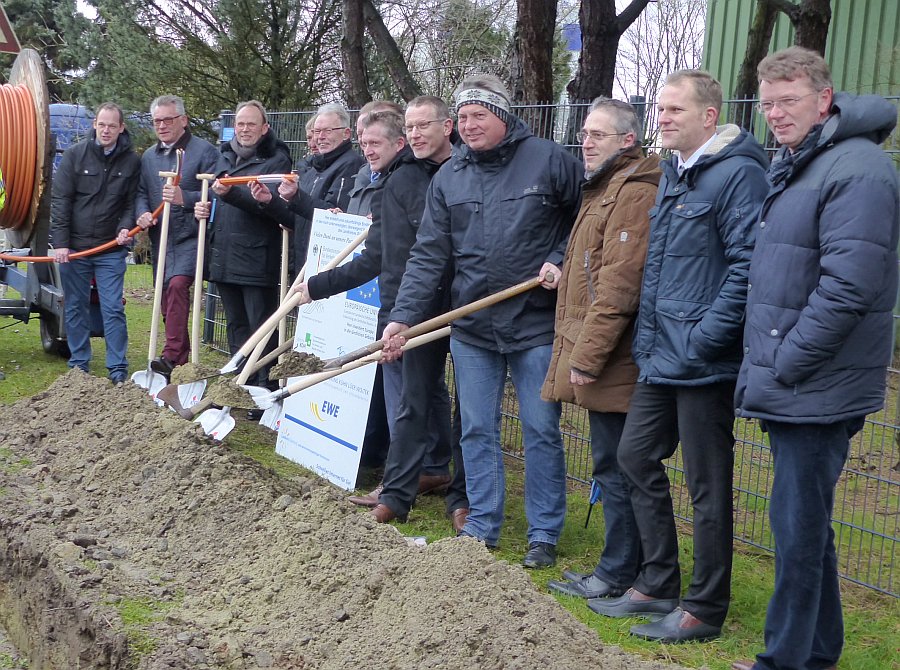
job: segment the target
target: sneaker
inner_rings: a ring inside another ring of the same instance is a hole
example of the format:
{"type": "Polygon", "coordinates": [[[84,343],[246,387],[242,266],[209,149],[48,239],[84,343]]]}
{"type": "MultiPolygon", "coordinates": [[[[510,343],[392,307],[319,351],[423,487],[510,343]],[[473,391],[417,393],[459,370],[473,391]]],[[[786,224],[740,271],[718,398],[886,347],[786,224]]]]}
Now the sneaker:
{"type": "Polygon", "coordinates": [[[554,566],[556,562],[556,549],[555,545],[543,542],[533,542],[529,544],[529,548],[523,559],[523,566],[527,568],[544,568],[554,566]]]}

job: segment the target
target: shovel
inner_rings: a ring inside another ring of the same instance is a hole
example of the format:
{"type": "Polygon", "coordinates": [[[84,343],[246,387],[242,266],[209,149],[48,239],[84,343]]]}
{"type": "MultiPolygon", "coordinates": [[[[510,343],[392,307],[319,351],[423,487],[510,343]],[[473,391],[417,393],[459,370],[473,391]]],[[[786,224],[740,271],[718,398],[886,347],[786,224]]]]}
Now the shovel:
{"type": "MultiPolygon", "coordinates": [[[[164,376],[152,370],[151,363],[155,356],[157,345],[166,260],[169,221],[171,208],[171,203],[165,202],[163,210],[160,233],[157,268],[155,278],[154,295],[147,369],[135,372],[131,378],[134,383],[147,390],[150,395],[154,397],[166,386],[167,381],[164,376]]],[[[180,149],[176,155],[176,172],[160,172],[159,175],[166,178],[166,185],[172,185],[179,172],[182,152],[180,149]]]]}
{"type": "MultiPolygon", "coordinates": [[[[289,292],[287,298],[281,305],[242,346],[236,354],[218,372],[203,378],[204,381],[236,372],[248,359],[254,351],[256,346],[268,338],[283,317],[290,313],[300,302],[301,294],[289,292]]],[[[180,394],[177,385],[170,385],[161,391],[158,395],[168,405],[184,417],[193,420],[196,414],[192,412],[190,407],[184,407],[180,401],[180,394]]],[[[364,231],[325,266],[322,271],[335,267],[365,240],[368,231],[364,231]]],[[[292,287],[303,282],[305,266],[293,282],[292,287]]],[[[266,364],[273,359],[265,358],[266,364]]],[[[208,403],[203,409],[209,408],[208,403]]],[[[278,353],[284,353],[283,349],[278,353]]]]}
{"type": "MultiPolygon", "coordinates": [[[[378,361],[382,358],[382,351],[378,351],[346,364],[340,368],[306,375],[296,382],[276,391],[270,392],[259,387],[249,386],[243,386],[251,395],[259,408],[265,410],[259,424],[277,431],[283,412],[283,400],[291,395],[339,375],[378,361]]],[[[445,327],[407,339],[401,350],[406,351],[450,335],[450,326],[445,327]]]]}
{"type": "MultiPolygon", "coordinates": [[[[535,277],[455,309],[411,327],[400,335],[406,338],[413,338],[448,324],[457,319],[498,303],[537,287],[544,281],[544,277],[535,277]]],[[[323,368],[329,370],[341,367],[345,364],[382,349],[384,343],[380,340],[376,340],[362,348],[330,360],[323,368]]],[[[553,272],[548,272],[545,276],[547,281],[553,281],[553,272]]]]}
{"type": "MultiPolygon", "coordinates": [[[[197,243],[197,254],[194,283],[194,292],[192,310],[191,348],[191,362],[195,365],[200,364],[200,349],[201,309],[203,278],[203,271],[207,225],[207,218],[202,218],[199,223],[197,243]]],[[[199,402],[206,388],[206,380],[198,380],[178,386],[178,398],[182,407],[189,407],[199,402]]],[[[215,179],[215,174],[199,174],[195,177],[202,182],[201,203],[205,205],[208,201],[209,182],[215,179]]]]}

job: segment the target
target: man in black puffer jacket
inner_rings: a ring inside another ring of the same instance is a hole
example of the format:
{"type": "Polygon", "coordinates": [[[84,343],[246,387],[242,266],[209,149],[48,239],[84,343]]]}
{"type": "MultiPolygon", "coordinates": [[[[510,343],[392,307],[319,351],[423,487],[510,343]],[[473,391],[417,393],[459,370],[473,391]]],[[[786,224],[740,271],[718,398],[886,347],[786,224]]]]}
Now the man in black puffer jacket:
{"type": "MultiPolygon", "coordinates": [[[[272,196],[266,185],[254,182],[247,186],[227,186],[217,180],[212,187],[218,198],[209,236],[209,280],[215,283],[225,309],[227,338],[230,352],[235,353],[249,337],[276,310],[278,303],[277,289],[281,257],[280,229],[277,221],[259,208],[254,191],[266,190],[272,196]]],[[[269,127],[265,109],[257,100],[238,104],[235,117],[235,138],[221,146],[221,156],[218,175],[239,176],[286,172],[290,170],[291,160],[288,148],[269,127]]],[[[265,387],[268,383],[268,369],[263,368],[249,381],[265,387]]]]}
{"type": "Polygon", "coordinates": [[[286,227],[293,231],[293,245],[295,268],[297,272],[305,261],[312,217],[315,208],[325,209],[336,208],[346,211],[355,182],[355,175],[366,161],[352,149],[350,118],[345,108],[338,104],[326,104],[319,108],[313,121],[312,138],[316,145],[316,153],[304,159],[307,168],[300,173],[298,182],[284,181],[279,189],[280,197],[273,198],[261,205],[269,215],[276,218],[286,227]]]}
{"type": "Polygon", "coordinates": [[[65,320],[70,356],[67,366],[81,368],[87,373],[92,356],[90,340],[90,302],[91,278],[95,277],[106,341],[106,365],[110,379],[115,383],[124,382],[128,371],[127,351],[128,341],[126,318],[122,300],[124,283],[127,234],[134,220],[134,199],[140,175],[140,159],[133,150],[121,108],[111,102],[99,106],[90,138],[68,149],[53,180],[51,215],[51,237],[65,295],[65,320]],[[103,253],[70,261],[70,252],[82,251],[115,239],[121,245],[103,253]]]}
{"type": "Polygon", "coordinates": [[[881,97],[834,94],[831,76],[823,57],[813,51],[794,46],[769,56],[759,64],[760,108],[781,147],[769,171],[771,186],[756,227],[757,246],[752,257],[743,360],[735,396],[739,416],[757,418],[768,433],[774,464],[770,519],[775,542],[775,587],[765,622],[766,650],[753,661],[736,662],[735,669],[784,670],[836,667],[842,650],[843,626],[837,563],[831,519],[836,484],[848,455],[850,438],[862,428],[865,415],[883,408],[886,366],[890,365],[894,307],[898,284],[898,186],[896,169],[878,145],[888,137],[898,121],[896,107],[881,97]]]}

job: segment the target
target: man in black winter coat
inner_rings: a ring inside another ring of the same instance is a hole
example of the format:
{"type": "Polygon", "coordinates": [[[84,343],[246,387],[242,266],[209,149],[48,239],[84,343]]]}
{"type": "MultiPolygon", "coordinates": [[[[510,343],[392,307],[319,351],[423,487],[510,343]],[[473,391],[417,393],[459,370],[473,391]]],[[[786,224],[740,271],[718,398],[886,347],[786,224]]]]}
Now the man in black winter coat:
{"type": "MultiPolygon", "coordinates": [[[[260,209],[257,203],[263,190],[271,197],[271,192],[266,185],[254,181],[248,186],[228,186],[216,180],[212,187],[218,198],[209,236],[209,280],[215,283],[226,313],[226,332],[230,353],[235,353],[278,306],[277,288],[281,258],[281,247],[279,221],[260,209]]],[[[256,100],[238,104],[235,117],[235,136],[231,141],[222,145],[218,175],[236,176],[284,173],[290,170],[291,160],[288,148],[269,128],[265,108],[256,100]]],[[[261,369],[251,382],[264,386],[268,384],[268,369],[261,369]]]]}
{"type": "Polygon", "coordinates": [[[134,200],[140,173],[140,159],[133,150],[121,108],[112,103],[104,103],[98,109],[90,138],[68,149],[53,180],[51,215],[51,233],[55,260],[59,265],[65,300],[65,320],[70,356],[67,366],[80,368],[87,372],[92,358],[90,312],[91,278],[96,281],[107,348],[106,363],[110,380],[115,383],[126,381],[128,369],[127,352],[128,340],[126,318],[122,300],[124,283],[127,234],[134,219],[134,200]],[[103,253],[77,259],[70,259],[70,252],[82,251],[107,242],[115,238],[120,245],[103,253]]]}
{"type": "Polygon", "coordinates": [[[275,217],[286,227],[293,231],[293,246],[296,269],[300,268],[305,260],[313,212],[315,208],[325,209],[338,208],[346,211],[354,184],[355,175],[366,161],[352,149],[350,118],[345,108],[338,104],[326,104],[319,108],[313,122],[310,148],[315,145],[316,153],[303,160],[306,167],[299,175],[299,181],[285,181],[280,185],[278,196],[262,204],[269,215],[275,217]]]}
{"type": "Polygon", "coordinates": [[[739,416],[757,418],[769,437],[774,467],[770,516],[775,545],[775,586],[765,622],[765,651],[752,660],[734,663],[737,670],[815,670],[836,668],[841,653],[844,635],[834,532],[831,520],[836,485],[848,455],[850,438],[863,427],[865,415],[884,407],[885,372],[892,355],[893,310],[898,287],[898,182],[895,166],[878,145],[890,135],[898,120],[895,106],[879,96],[835,93],[827,64],[817,52],[794,46],[769,56],[759,63],[760,109],[780,146],[769,170],[770,188],[755,226],[757,243],[751,262],[743,361],[737,385],[736,402],[739,416]]]}

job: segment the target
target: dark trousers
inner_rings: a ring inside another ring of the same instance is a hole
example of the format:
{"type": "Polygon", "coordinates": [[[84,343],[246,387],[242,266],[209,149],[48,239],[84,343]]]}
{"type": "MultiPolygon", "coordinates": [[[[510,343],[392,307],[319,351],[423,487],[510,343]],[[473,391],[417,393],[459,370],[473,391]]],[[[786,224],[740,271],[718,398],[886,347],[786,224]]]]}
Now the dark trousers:
{"type": "Polygon", "coordinates": [[[386,410],[382,373],[382,366],[378,365],[375,372],[365,432],[361,452],[360,466],[368,468],[379,468],[385,463],[390,443],[390,434],[386,410]]]}
{"type": "Polygon", "coordinates": [[[445,379],[446,359],[449,348],[449,337],[407,351],[402,358],[402,380],[399,403],[386,464],[380,501],[388,506],[398,517],[405,518],[416,498],[419,476],[428,450],[430,449],[430,474],[446,473],[451,455],[451,439],[450,406],[445,379]]]}
{"type": "MultiPolygon", "coordinates": [[[[228,283],[215,283],[224,308],[226,320],[226,334],[230,353],[233,355],[278,307],[278,295],[275,287],[248,286],[228,283]]],[[[248,379],[248,383],[265,387],[269,385],[268,374],[271,364],[255,373],[248,379]]],[[[278,335],[274,332],[270,336],[263,352],[263,356],[274,349],[278,335]]]]}
{"type": "Polygon", "coordinates": [[[161,310],[165,326],[165,341],[162,356],[175,365],[182,365],[188,362],[190,351],[190,345],[188,329],[188,321],[191,303],[190,296],[190,288],[194,280],[193,276],[177,275],[170,278],[164,288],[162,297],[161,310]]]}
{"type": "Polygon", "coordinates": [[[850,438],[863,427],[864,417],[859,417],[831,424],[794,424],[766,421],[763,428],[768,431],[774,462],[774,477],[769,513],[775,544],[775,589],[768,607],[765,628],[766,651],[757,657],[756,667],[775,670],[819,670],[837,664],[843,645],[843,625],[832,517],[835,487],[848,454],[850,438]]]}
{"type": "Polygon", "coordinates": [[[466,490],[465,470],[461,446],[461,415],[459,407],[460,399],[460,391],[457,387],[454,399],[453,417],[451,424],[451,453],[453,465],[453,470],[450,484],[445,499],[446,509],[449,514],[458,509],[467,509],[469,505],[466,490]]]}
{"type": "Polygon", "coordinates": [[[690,586],[680,606],[705,623],[721,627],[729,607],[732,558],[733,513],[732,489],[734,448],[733,426],[734,420],[733,402],[734,381],[698,386],[680,386],[639,383],[633,395],[618,453],[619,464],[631,483],[632,504],[641,539],[644,563],[633,586],[638,592],[658,598],[678,598],[680,591],[680,574],[677,537],[668,479],[663,461],[673,455],[680,438],[686,480],[693,507],[694,566],[690,586]]]}
{"type": "Polygon", "coordinates": [[[626,414],[588,411],[591,436],[591,449],[593,460],[593,478],[600,486],[605,527],[605,541],[600,560],[594,570],[594,575],[609,584],[621,589],[630,587],[638,574],[641,563],[641,543],[632,507],[629,481],[620,468],[617,461],[617,452],[626,419],[626,414]]]}

